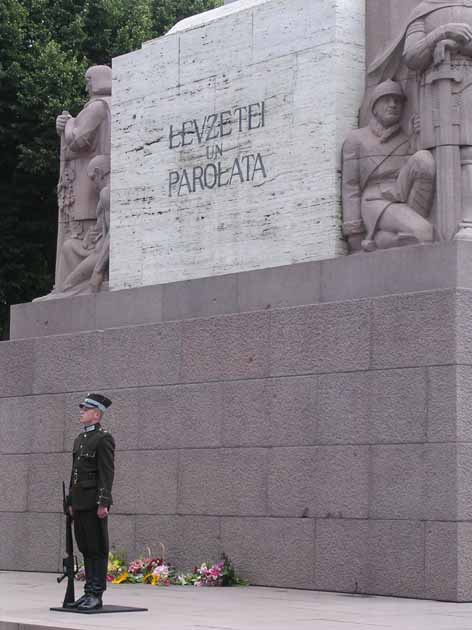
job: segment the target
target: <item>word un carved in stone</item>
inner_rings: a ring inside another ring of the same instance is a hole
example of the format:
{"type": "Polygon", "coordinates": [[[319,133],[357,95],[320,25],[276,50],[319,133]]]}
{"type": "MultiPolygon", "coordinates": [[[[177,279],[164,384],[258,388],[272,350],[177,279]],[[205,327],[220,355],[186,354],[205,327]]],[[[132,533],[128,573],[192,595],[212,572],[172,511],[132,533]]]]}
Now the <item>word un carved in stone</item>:
{"type": "Polygon", "coordinates": [[[341,144],[348,131],[355,126],[364,88],[365,51],[364,42],[364,0],[244,0],[180,22],[167,36],[146,43],[141,50],[114,59],[112,142],[112,189],[110,287],[115,289],[171,282],[334,257],[346,251],[341,232],[339,181],[341,144]]]}

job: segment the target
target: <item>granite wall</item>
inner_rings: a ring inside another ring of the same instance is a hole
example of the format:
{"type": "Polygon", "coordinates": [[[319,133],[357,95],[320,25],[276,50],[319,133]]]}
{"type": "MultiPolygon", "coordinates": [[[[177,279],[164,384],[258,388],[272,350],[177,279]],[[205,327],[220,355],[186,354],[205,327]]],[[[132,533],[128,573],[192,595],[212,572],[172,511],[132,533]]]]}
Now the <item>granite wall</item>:
{"type": "Polygon", "coordinates": [[[203,559],[216,559],[222,549],[233,558],[240,573],[256,584],[472,601],[472,427],[469,415],[472,398],[472,286],[472,247],[454,243],[427,248],[413,247],[402,252],[402,265],[392,266],[392,251],[333,261],[326,274],[345,279],[344,288],[364,297],[321,302],[299,296],[299,305],[212,316],[182,317],[154,324],[14,340],[0,345],[0,530],[0,569],[56,570],[61,553],[60,485],[68,474],[72,441],[77,429],[77,404],[86,390],[106,391],[114,402],[106,422],[118,441],[115,507],[110,522],[113,542],[132,556],[163,542],[174,562],[184,567],[203,559]],[[388,286],[396,287],[385,296],[380,293],[388,286]],[[378,296],[367,295],[376,285],[378,296]]]}

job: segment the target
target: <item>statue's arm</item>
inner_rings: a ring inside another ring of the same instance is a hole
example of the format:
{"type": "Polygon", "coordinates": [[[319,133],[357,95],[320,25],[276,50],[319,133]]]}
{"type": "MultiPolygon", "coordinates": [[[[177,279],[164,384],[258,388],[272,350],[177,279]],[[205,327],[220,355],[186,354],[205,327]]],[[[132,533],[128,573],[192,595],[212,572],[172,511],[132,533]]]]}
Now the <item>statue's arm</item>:
{"type": "Polygon", "coordinates": [[[448,23],[440,26],[427,34],[425,30],[425,23],[424,19],[418,19],[409,26],[406,36],[403,54],[403,60],[408,67],[413,70],[423,71],[433,64],[435,51],[438,44],[446,40],[458,46],[463,46],[472,41],[472,29],[469,25],[461,23],[448,23]]]}
{"type": "Polygon", "coordinates": [[[346,140],[343,147],[342,160],[342,195],[343,217],[343,232],[347,237],[364,232],[361,211],[361,201],[362,195],[360,175],[359,150],[359,145],[355,138],[350,135],[346,140]]]}
{"type": "Polygon", "coordinates": [[[101,101],[95,101],[82,110],[76,118],[70,118],[67,122],[64,132],[65,142],[70,149],[77,152],[89,149],[93,146],[96,130],[106,117],[107,113],[106,105],[101,101]]]}

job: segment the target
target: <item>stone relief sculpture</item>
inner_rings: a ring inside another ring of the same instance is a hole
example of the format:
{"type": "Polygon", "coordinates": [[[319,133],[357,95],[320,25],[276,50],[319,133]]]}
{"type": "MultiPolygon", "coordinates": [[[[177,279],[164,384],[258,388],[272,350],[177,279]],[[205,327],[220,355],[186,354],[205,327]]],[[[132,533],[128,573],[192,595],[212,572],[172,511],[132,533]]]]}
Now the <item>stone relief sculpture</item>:
{"type": "Polygon", "coordinates": [[[83,239],[69,238],[64,242],[61,252],[61,267],[66,276],[62,284],[63,293],[91,291],[98,291],[101,287],[108,271],[109,255],[110,201],[110,156],[97,156],[90,161],[86,172],[99,194],[99,199],[96,212],[96,223],[89,228],[83,239]]]}
{"type": "Polygon", "coordinates": [[[437,167],[437,190],[434,209],[435,225],[439,239],[472,239],[472,0],[422,0],[412,12],[404,28],[386,51],[373,62],[368,71],[368,85],[372,87],[385,80],[403,77],[409,98],[414,101],[413,111],[418,113],[420,131],[418,138],[418,148],[433,151],[437,167]]]}
{"type": "MultiPolygon", "coordinates": [[[[94,158],[101,155],[100,166],[101,171],[106,160],[109,166],[111,147],[111,103],[112,71],[108,66],[93,66],[87,70],[85,77],[87,89],[90,98],[80,113],[74,118],[67,111],[58,116],[56,122],[56,130],[61,139],[61,163],[58,187],[58,204],[59,212],[55,284],[52,294],[39,299],[49,299],[70,294],[72,287],[76,287],[74,294],[78,292],[79,280],[83,273],[83,267],[74,274],[74,266],[80,266],[87,257],[85,253],[95,249],[99,232],[103,236],[103,226],[97,227],[97,208],[100,197],[101,211],[105,217],[104,209],[107,192],[103,190],[108,184],[100,189],[96,184],[97,177],[92,174],[97,167],[97,161],[91,172],[89,167],[94,158]]],[[[94,279],[96,290],[100,287],[95,274],[94,279]]]]}
{"type": "Polygon", "coordinates": [[[372,93],[369,125],[351,132],[344,143],[342,169],[343,231],[348,240],[351,252],[383,249],[415,243],[425,243],[433,241],[433,226],[428,220],[433,200],[435,173],[435,163],[432,154],[425,150],[414,152],[416,136],[413,128],[410,136],[402,130],[401,121],[406,98],[399,83],[389,80],[378,85],[372,93]]]}

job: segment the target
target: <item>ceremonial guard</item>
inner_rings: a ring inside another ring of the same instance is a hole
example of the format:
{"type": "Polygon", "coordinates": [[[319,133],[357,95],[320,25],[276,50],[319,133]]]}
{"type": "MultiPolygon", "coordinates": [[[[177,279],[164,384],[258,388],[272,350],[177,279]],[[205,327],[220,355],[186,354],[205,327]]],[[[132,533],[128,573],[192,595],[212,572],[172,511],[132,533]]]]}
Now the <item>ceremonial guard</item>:
{"type": "Polygon", "coordinates": [[[115,445],[113,437],[101,427],[101,416],[112,403],[108,398],[100,394],[89,394],[80,405],[80,420],[84,429],[74,442],[73,451],[73,462],[68,499],[69,509],[73,518],[75,536],[78,547],[84,558],[85,580],[84,596],[68,606],[82,610],[94,610],[102,607],[102,595],[106,588],[109,548],[108,527],[107,523],[109,510],[112,503],[112,487],[114,475],[114,455],[115,445]]]}

